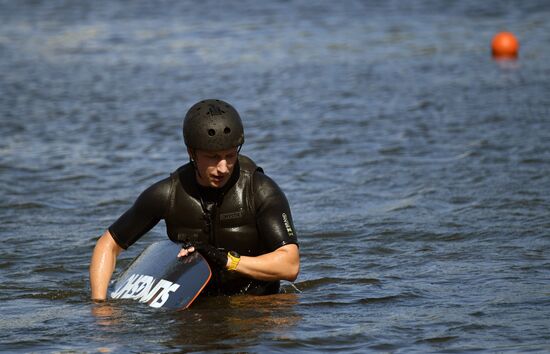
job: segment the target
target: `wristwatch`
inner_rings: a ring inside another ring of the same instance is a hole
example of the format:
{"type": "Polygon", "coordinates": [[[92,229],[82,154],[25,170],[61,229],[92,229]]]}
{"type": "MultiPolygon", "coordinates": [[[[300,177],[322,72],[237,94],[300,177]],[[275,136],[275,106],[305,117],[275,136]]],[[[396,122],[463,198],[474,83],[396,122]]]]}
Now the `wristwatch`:
{"type": "Polygon", "coordinates": [[[231,264],[226,268],[230,271],[235,271],[240,261],[240,254],[234,251],[229,251],[227,255],[229,257],[231,264]]]}

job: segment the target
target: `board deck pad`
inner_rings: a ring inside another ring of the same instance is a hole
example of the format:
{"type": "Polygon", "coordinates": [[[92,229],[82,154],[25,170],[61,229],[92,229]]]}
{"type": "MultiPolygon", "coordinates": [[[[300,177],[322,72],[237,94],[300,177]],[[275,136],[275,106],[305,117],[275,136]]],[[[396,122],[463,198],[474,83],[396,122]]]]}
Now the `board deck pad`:
{"type": "Polygon", "coordinates": [[[128,267],[115,282],[113,289],[109,296],[114,299],[131,299],[148,305],[155,308],[178,309],[183,309],[188,307],[200,293],[207,284],[211,277],[211,270],[206,260],[196,251],[185,257],[177,258],[177,254],[181,249],[181,245],[168,240],[156,242],[147,247],[128,267]]]}

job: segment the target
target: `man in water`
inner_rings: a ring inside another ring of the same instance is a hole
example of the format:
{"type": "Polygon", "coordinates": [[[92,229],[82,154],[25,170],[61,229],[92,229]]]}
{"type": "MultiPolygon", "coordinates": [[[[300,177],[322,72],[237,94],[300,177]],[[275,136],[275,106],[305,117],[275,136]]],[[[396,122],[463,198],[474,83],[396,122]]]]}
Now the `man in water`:
{"type": "Polygon", "coordinates": [[[199,102],[190,108],[185,117],[183,125],[183,135],[190,162],[180,167],[168,177],[150,186],[137,199],[131,208],[118,218],[98,240],[93,252],[90,268],[91,297],[95,300],[105,300],[107,289],[115,267],[117,256],[155,226],[161,219],[165,220],[168,238],[183,245],[177,257],[184,257],[197,250],[206,258],[213,271],[212,278],[204,293],[229,295],[243,293],[260,295],[278,293],[281,280],[295,281],[300,265],[298,244],[287,199],[275,182],[267,176],[251,159],[239,154],[244,138],[244,129],[238,112],[225,101],[209,99],[199,102]]]}

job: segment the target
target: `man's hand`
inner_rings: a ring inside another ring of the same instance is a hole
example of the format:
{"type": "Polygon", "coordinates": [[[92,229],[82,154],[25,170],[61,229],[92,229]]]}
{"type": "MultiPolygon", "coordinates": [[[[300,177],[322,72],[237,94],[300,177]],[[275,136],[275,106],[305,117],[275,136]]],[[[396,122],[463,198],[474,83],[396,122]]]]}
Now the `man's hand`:
{"type": "Polygon", "coordinates": [[[192,252],[197,251],[204,257],[205,257],[210,264],[215,266],[221,269],[226,269],[228,261],[227,251],[223,249],[219,249],[207,243],[198,241],[191,243],[184,243],[177,257],[183,257],[188,255],[192,252]]]}

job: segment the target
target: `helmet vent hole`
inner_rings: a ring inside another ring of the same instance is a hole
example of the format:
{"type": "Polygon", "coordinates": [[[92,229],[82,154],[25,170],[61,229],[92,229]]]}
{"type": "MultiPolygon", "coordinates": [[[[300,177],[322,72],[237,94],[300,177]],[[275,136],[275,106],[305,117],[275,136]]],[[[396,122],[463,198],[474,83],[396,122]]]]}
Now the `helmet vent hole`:
{"type": "Polygon", "coordinates": [[[225,127],[224,132],[224,134],[228,134],[232,131],[231,130],[229,127],[225,127]]]}
{"type": "Polygon", "coordinates": [[[214,129],[209,129],[208,131],[208,135],[210,136],[214,136],[216,133],[214,129]]]}

